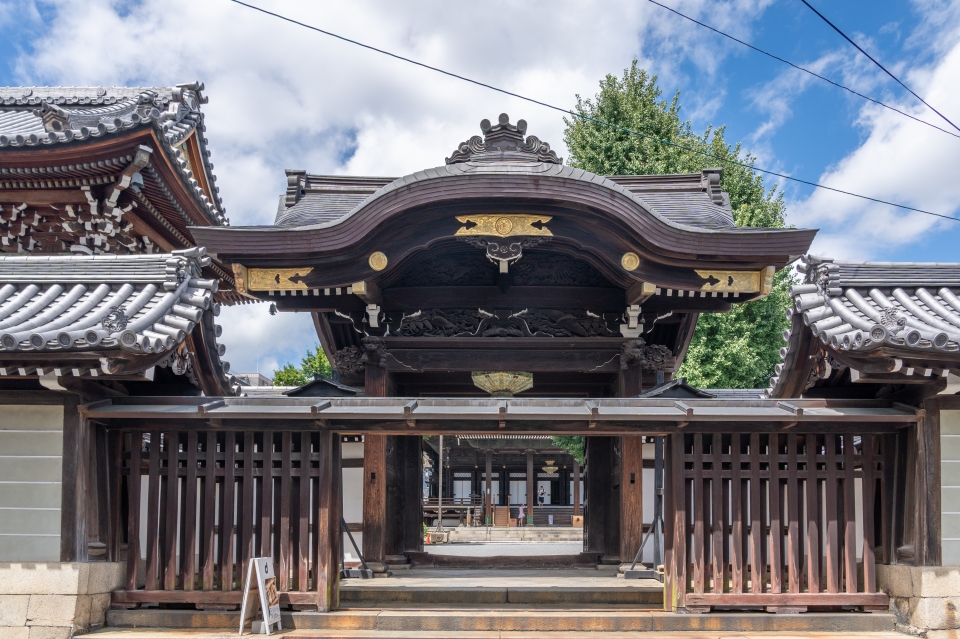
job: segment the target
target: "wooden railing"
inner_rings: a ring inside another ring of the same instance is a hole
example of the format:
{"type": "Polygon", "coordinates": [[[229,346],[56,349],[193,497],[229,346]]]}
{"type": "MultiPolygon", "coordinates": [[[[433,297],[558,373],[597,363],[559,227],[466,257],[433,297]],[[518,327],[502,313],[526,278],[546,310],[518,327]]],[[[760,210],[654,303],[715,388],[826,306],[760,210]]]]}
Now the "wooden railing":
{"type": "Polygon", "coordinates": [[[746,433],[742,434],[698,433],[670,435],[666,457],[667,529],[667,609],[685,608],[689,611],[706,611],[715,607],[765,606],[769,611],[802,611],[812,606],[856,606],[868,609],[887,609],[887,596],[876,591],[875,550],[885,546],[881,537],[887,534],[881,496],[887,488],[885,476],[894,440],[892,435],[746,433]]]}
{"type": "Polygon", "coordinates": [[[117,512],[117,523],[125,532],[127,563],[125,590],[114,594],[113,605],[134,605],[141,602],[194,603],[201,607],[232,607],[240,602],[240,591],[251,556],[274,556],[282,603],[335,608],[336,584],[339,575],[340,533],[340,438],[326,431],[190,431],[120,431],[116,463],[120,482],[121,507],[117,512]]]}

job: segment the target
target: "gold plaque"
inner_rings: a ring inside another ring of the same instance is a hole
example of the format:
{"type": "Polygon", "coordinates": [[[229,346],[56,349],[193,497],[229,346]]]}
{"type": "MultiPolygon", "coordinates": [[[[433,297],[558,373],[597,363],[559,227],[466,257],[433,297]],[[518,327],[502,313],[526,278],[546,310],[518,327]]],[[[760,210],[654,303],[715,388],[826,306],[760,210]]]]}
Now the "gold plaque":
{"type": "Polygon", "coordinates": [[[464,224],[473,224],[458,229],[455,236],[472,236],[481,235],[501,237],[522,236],[552,236],[551,232],[544,225],[552,219],[552,216],[518,214],[486,214],[482,215],[473,215],[457,216],[456,220],[464,224]],[[533,224],[540,224],[539,228],[533,224]]]}
{"type": "Polygon", "coordinates": [[[304,278],[312,272],[313,268],[286,268],[282,269],[252,268],[247,269],[247,288],[252,291],[287,290],[303,290],[308,288],[304,278]]]}
{"type": "Polygon", "coordinates": [[[378,251],[371,254],[368,261],[370,267],[375,271],[382,271],[388,266],[388,257],[382,252],[378,251]]]}
{"type": "Polygon", "coordinates": [[[701,291],[720,292],[751,293],[761,292],[762,271],[724,271],[702,270],[697,269],[695,273],[708,281],[701,286],[701,291]]]}
{"type": "Polygon", "coordinates": [[[638,255],[632,252],[627,252],[622,257],[621,264],[624,269],[628,271],[634,271],[640,266],[640,259],[638,255]]]}

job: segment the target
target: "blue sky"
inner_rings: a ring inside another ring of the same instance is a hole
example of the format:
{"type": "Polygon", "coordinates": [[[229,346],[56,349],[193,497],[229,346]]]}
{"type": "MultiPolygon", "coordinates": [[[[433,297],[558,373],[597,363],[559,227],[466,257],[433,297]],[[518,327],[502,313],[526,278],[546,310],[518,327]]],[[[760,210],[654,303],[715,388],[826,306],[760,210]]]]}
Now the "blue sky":
{"type": "MultiPolygon", "coordinates": [[[[225,0],[142,0],[130,3],[101,0],[0,0],[0,84],[161,85],[202,80],[211,103],[203,107],[219,185],[233,224],[270,224],[284,183],[284,167],[334,173],[398,175],[441,163],[457,143],[478,132],[478,121],[505,111],[530,123],[530,131],[564,154],[560,114],[419,69],[265,17],[225,0]]],[[[573,105],[576,95],[592,96],[604,73],[620,73],[633,57],[658,76],[666,98],[680,89],[683,113],[697,129],[726,124],[728,141],[741,141],[764,168],[948,215],[960,215],[960,140],[875,107],[698,27],[644,0],[481,2],[355,0],[349,3],[257,0],[258,5],[408,56],[559,105],[573,105]]],[[[839,3],[816,0],[816,6],[934,106],[960,125],[960,2],[850,1],[839,3]]],[[[882,73],[797,0],[661,0],[665,4],[924,119],[948,127],[882,73]]],[[[837,258],[922,261],[959,261],[960,222],[937,220],[787,183],[783,184],[791,224],[822,229],[814,250],[837,258]]],[[[225,337],[235,370],[269,370],[295,359],[317,341],[308,315],[269,316],[261,305],[225,311],[225,337]]]]}

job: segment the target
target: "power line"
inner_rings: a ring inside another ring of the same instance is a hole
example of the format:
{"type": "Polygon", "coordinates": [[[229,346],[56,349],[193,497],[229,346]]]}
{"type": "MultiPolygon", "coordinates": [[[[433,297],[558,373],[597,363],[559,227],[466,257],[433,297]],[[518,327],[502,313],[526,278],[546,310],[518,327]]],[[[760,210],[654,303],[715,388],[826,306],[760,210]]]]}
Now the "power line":
{"type": "Polygon", "coordinates": [[[815,8],[806,0],[800,0],[804,4],[854,47],[907,91],[953,127],[960,132],[960,128],[956,125],[907,86],[849,37],[815,8]]]}
{"type": "Polygon", "coordinates": [[[749,43],[739,39],[718,29],[684,14],[655,0],[647,1],[669,11],[685,19],[768,57],[801,71],[870,102],[895,112],[913,120],[955,137],[960,138],[958,134],[940,127],[859,92],[810,70],[798,65],[749,43]]]}
{"type": "Polygon", "coordinates": [[[960,222],[960,218],[950,216],[854,193],[736,161],[724,158],[680,144],[661,139],[654,136],[582,114],[513,92],[399,55],[293,19],[239,0],[228,0],[234,3],[259,12],[328,36],[429,70],[485,88],[568,115],[652,140],[662,144],[682,149],[725,163],[739,166],[783,179],[885,205],[960,222]]]}

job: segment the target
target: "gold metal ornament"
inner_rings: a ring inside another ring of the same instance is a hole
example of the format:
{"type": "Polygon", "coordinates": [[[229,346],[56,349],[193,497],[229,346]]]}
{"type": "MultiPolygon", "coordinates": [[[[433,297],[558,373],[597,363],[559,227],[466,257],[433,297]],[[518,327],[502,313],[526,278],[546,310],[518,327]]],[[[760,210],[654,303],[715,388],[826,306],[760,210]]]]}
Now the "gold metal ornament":
{"type": "Polygon", "coordinates": [[[376,251],[369,256],[368,262],[370,267],[375,271],[382,271],[388,266],[388,258],[382,251],[376,251]]]}
{"type": "Polygon", "coordinates": [[[305,279],[313,270],[312,266],[307,268],[288,268],[280,269],[258,268],[250,268],[246,269],[247,280],[246,285],[248,290],[255,291],[284,290],[303,290],[309,288],[305,279]]]}
{"type": "Polygon", "coordinates": [[[703,270],[697,269],[696,274],[708,281],[701,286],[701,291],[720,292],[749,293],[761,293],[763,280],[767,270],[761,271],[733,271],[703,270]]]}
{"type": "Polygon", "coordinates": [[[634,271],[640,266],[640,259],[638,255],[632,252],[626,252],[621,259],[621,264],[624,269],[628,271],[634,271]]]}
{"type": "Polygon", "coordinates": [[[528,236],[552,236],[551,231],[544,225],[551,220],[551,216],[521,214],[484,214],[482,215],[465,215],[456,217],[457,221],[470,226],[461,227],[454,235],[459,236],[493,236],[497,237],[528,236]],[[540,224],[539,228],[533,224],[540,224]]]}
{"type": "Polygon", "coordinates": [[[471,376],[475,386],[489,393],[494,397],[509,397],[533,387],[533,374],[528,372],[473,372],[471,376]]]}

